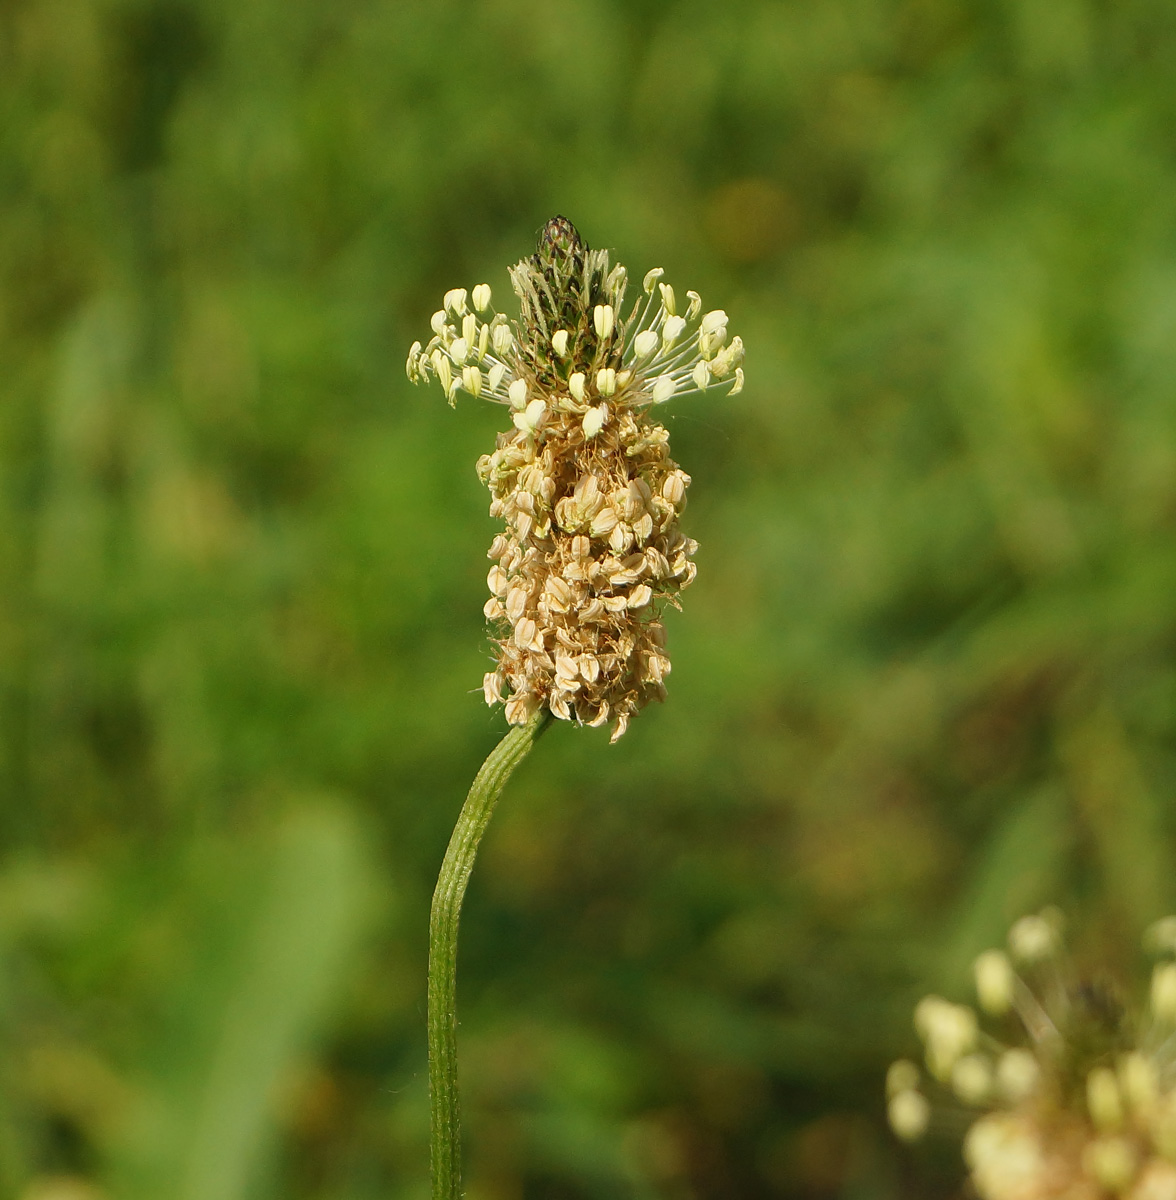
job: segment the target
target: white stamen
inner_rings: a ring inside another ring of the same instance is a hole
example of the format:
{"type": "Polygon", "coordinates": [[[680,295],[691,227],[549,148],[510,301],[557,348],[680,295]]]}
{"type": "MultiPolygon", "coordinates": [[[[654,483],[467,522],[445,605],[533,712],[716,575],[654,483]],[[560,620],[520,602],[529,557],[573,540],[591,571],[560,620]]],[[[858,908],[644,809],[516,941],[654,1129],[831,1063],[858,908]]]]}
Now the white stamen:
{"type": "Polygon", "coordinates": [[[594,407],[590,407],[583,417],[582,426],[585,437],[590,438],[595,437],[604,426],[607,416],[607,405],[603,404],[594,407]]]}
{"type": "Polygon", "coordinates": [[[671,315],[665,322],[662,332],[662,343],[664,349],[673,345],[686,329],[686,322],[683,317],[671,315]]]}
{"type": "Polygon", "coordinates": [[[633,349],[636,361],[641,361],[652,355],[659,345],[659,335],[654,330],[643,330],[633,339],[633,349]]]}
{"type": "Polygon", "coordinates": [[[675,394],[676,388],[673,378],[668,375],[663,375],[654,381],[652,389],[652,402],[656,404],[666,403],[675,394]]]}
{"type": "Polygon", "coordinates": [[[481,370],[473,365],[462,368],[462,386],[475,397],[480,396],[483,384],[483,378],[481,370]]]}

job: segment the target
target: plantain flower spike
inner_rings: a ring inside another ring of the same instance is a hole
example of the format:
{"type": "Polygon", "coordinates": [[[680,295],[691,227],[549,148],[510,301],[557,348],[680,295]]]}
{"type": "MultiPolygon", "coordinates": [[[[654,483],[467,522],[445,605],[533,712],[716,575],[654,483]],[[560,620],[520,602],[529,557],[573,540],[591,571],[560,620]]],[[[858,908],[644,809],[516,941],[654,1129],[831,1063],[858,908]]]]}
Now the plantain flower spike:
{"type": "Polygon", "coordinates": [[[438,380],[452,406],[459,390],[509,407],[512,426],[499,434],[495,451],[478,459],[477,473],[491,493],[490,514],[505,525],[490,547],[486,616],[492,627],[496,666],[483,680],[487,704],[503,703],[509,724],[523,724],[545,705],[555,717],[597,727],[612,721],[612,742],[624,733],[631,718],[651,700],[663,700],[669,667],[661,605],[679,606],[678,595],[694,580],[696,543],[678,528],[690,479],[669,456],[667,429],[650,417],[654,406],[699,390],[735,394],[743,387],[743,340],[729,336],[723,311],[702,312],[701,299],[692,291],[686,316],[678,314],[675,296],[658,269],[647,274],[635,302],[624,311],[627,272],[603,251],[590,250],[569,220],[556,216],[540,232],[537,252],[509,271],[522,313],[516,322],[493,310],[489,285],[447,292],[428,344],[413,343],[405,369],[414,383],[438,380]]]}
{"type": "Polygon", "coordinates": [[[1016,922],[1008,935],[1011,957],[999,948],[985,951],[975,962],[975,982],[981,1008],[997,1022],[991,1033],[981,1028],[975,1010],[930,995],[915,1009],[915,1025],[924,1044],[930,1080],[925,1084],[915,1063],[904,1058],[892,1065],[887,1077],[888,1117],[896,1135],[916,1141],[934,1123],[935,1109],[924,1088],[950,1089],[952,1109],[962,1105],[974,1113],[962,1144],[972,1192],[982,1200],[1176,1200],[1176,935],[1176,917],[1165,917],[1146,932],[1145,945],[1158,959],[1147,998],[1125,1006],[1103,987],[1079,980],[1064,949],[1060,912],[1050,908],[1016,922]]]}

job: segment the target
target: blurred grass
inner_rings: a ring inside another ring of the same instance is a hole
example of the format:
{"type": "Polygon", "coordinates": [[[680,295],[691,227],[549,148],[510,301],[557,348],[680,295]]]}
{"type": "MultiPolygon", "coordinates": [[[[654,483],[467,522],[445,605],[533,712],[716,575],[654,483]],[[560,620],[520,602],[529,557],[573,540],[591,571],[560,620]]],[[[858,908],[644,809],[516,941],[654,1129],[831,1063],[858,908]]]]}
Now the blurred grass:
{"type": "Polygon", "coordinates": [[[0,1192],[25,1199],[424,1196],[423,936],[431,880],[466,784],[501,728],[475,692],[487,653],[480,616],[490,522],[473,469],[502,415],[409,389],[401,362],[447,287],[505,280],[545,219],[559,210],[638,273],[654,265],[726,310],[749,347],[747,392],[728,404],[692,398],[671,414],[675,454],[695,479],[688,522],[701,544],[699,578],[671,627],[671,698],[610,750],[592,731],[555,730],[503,803],[474,881],[463,934],[462,1029],[472,1199],[949,1196],[957,1185],[955,1152],[914,1160],[894,1148],[881,1123],[880,1072],[910,1042],[909,1005],[922,987],[960,994],[970,957],[1037,903],[1062,903],[1086,957],[1128,969],[1139,925],[1172,907],[1176,551],[1175,11],[1160,0],[871,0],[690,2],[373,0],[5,0],[0,13],[0,788],[0,1192]]]}

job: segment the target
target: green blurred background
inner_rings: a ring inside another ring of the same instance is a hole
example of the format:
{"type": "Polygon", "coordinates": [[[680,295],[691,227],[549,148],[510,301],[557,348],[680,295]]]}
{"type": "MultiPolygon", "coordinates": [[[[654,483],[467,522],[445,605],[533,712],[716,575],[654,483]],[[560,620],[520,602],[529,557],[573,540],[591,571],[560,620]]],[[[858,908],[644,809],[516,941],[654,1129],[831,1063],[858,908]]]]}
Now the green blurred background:
{"type": "Polygon", "coordinates": [[[1142,924],[1173,906],[1170,802],[1176,773],[1176,11],[1170,0],[131,0],[1,0],[0,32],[0,1196],[32,1200],[420,1200],[426,1195],[425,928],[433,877],[466,786],[503,725],[483,704],[485,552],[495,528],[472,466],[504,422],[501,409],[409,387],[402,362],[447,288],[489,281],[506,308],[507,270],[556,211],[639,274],[656,265],[727,312],[748,346],[748,387],[738,398],[691,397],[669,410],[675,456],[694,477],[686,530],[700,541],[699,578],[670,622],[671,695],[610,749],[605,731],[555,727],[509,787],[466,904],[460,985],[470,1200],[867,1200],[959,1194],[958,1148],[899,1149],[884,1128],[881,1074],[891,1056],[914,1050],[910,1004],[926,988],[963,997],[971,957],[1033,906],[1062,903],[1088,959],[1127,968],[1142,924]]]}

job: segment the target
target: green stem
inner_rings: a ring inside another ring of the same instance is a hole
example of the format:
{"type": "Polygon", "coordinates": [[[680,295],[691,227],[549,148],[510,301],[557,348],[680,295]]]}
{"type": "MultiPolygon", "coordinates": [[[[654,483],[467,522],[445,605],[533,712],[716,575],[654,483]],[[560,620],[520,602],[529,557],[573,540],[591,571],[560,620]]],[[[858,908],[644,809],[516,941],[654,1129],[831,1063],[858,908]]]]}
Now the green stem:
{"type": "Polygon", "coordinates": [[[458,929],[462,903],[480,843],[505,784],[552,718],[545,707],[525,725],[512,727],[491,752],[475,777],[454,829],[438,877],[431,908],[428,983],[428,1034],[431,1125],[430,1150],[433,1200],[460,1200],[461,1171],[460,1114],[457,1074],[456,1017],[456,975],[458,929]]]}

